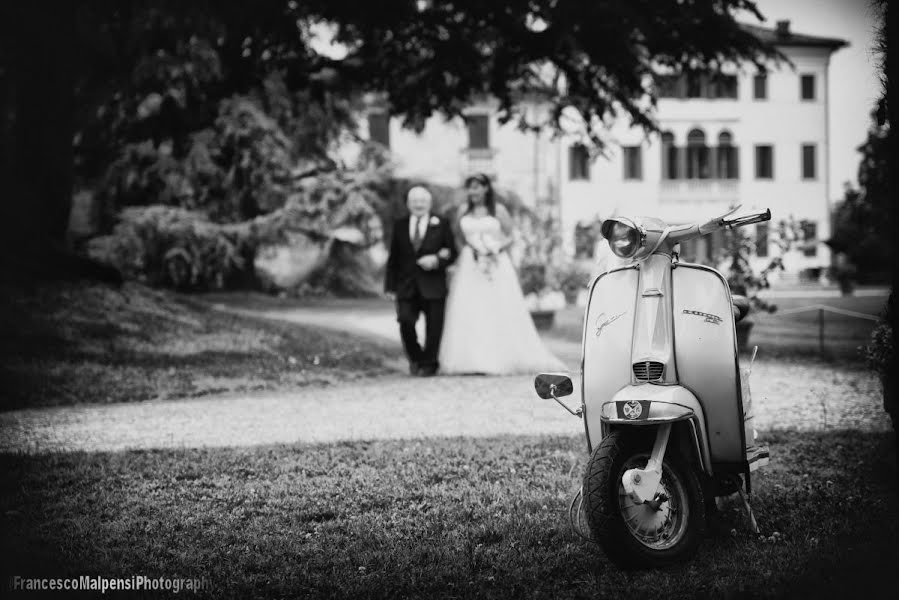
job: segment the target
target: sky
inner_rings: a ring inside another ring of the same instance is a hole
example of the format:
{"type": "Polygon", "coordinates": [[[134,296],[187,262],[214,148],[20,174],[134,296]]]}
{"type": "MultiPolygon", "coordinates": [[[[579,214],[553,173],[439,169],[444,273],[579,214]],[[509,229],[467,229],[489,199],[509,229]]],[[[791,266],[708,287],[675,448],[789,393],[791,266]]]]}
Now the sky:
{"type": "Polygon", "coordinates": [[[829,112],[831,143],[830,175],[831,200],[842,198],[843,182],[857,183],[857,170],[861,155],[855,149],[865,141],[870,118],[870,113],[880,95],[881,88],[875,38],[878,26],[877,13],[870,5],[869,0],[757,0],[757,5],[766,20],[759,25],[773,28],[777,20],[790,20],[791,32],[841,39],[851,44],[832,53],[829,71],[829,112]]]}

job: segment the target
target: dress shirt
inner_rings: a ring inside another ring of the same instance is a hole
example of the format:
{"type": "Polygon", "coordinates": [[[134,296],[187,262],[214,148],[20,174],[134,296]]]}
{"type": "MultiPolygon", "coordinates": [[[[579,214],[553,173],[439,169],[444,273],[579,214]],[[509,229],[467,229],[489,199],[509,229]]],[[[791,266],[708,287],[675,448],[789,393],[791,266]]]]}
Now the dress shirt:
{"type": "MultiPolygon", "coordinates": [[[[423,240],[426,232],[430,217],[429,213],[422,216],[418,222],[419,234],[419,239],[423,240]]],[[[415,226],[417,217],[414,215],[410,215],[409,232],[410,241],[415,239],[415,226]]]]}

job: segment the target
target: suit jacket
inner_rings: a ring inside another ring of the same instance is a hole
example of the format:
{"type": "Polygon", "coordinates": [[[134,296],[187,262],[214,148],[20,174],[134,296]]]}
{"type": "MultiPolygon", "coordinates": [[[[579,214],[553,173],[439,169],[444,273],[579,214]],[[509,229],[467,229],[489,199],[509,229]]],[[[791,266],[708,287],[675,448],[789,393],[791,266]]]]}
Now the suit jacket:
{"type": "Polygon", "coordinates": [[[411,298],[418,292],[423,298],[430,299],[444,298],[447,294],[446,267],[457,259],[457,251],[449,219],[432,214],[418,252],[414,248],[409,234],[410,217],[406,216],[395,221],[393,228],[385,276],[385,291],[395,293],[398,298],[411,298]],[[418,266],[416,261],[422,256],[436,253],[445,248],[450,253],[448,258],[438,258],[439,262],[437,269],[427,271],[418,266]]]}

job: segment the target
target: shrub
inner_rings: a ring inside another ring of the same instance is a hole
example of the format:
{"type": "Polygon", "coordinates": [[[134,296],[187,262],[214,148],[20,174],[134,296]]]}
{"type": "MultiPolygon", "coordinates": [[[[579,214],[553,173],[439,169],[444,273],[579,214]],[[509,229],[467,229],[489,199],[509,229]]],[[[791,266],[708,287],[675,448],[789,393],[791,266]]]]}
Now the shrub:
{"type": "Polygon", "coordinates": [[[899,401],[896,396],[899,391],[899,382],[897,382],[896,361],[892,324],[895,320],[896,310],[895,297],[892,292],[887,304],[886,314],[882,317],[873,331],[869,342],[865,349],[865,356],[867,364],[877,373],[882,383],[884,408],[890,417],[895,431],[899,432],[899,401]]]}
{"type": "Polygon", "coordinates": [[[736,228],[725,232],[725,243],[720,259],[725,265],[725,276],[733,293],[747,296],[755,309],[771,312],[776,311],[776,306],[760,298],[757,292],[770,287],[769,277],[774,271],[784,271],[783,257],[801,237],[800,226],[791,219],[779,222],[773,233],[773,241],[778,250],[764,267],[758,271],[754,268],[750,259],[756,254],[756,243],[748,228],[736,228]]]}
{"type": "MultiPolygon", "coordinates": [[[[374,206],[380,199],[371,191],[372,179],[379,175],[365,172],[334,172],[301,181],[282,207],[268,214],[238,223],[221,224],[212,222],[203,212],[172,206],[133,207],[123,211],[112,235],[94,240],[90,246],[92,257],[116,266],[127,276],[153,284],[184,290],[222,289],[247,285],[254,281],[253,262],[259,245],[287,242],[287,232],[300,232],[324,244],[336,235],[355,238],[341,252],[341,259],[324,265],[323,269],[332,269],[349,264],[345,256],[353,247],[365,248],[380,239],[380,227],[375,226],[376,212],[374,206]],[[346,236],[347,230],[355,232],[355,236],[346,236]]],[[[330,277],[319,277],[323,285],[339,283],[339,291],[350,294],[353,287],[346,280],[358,275],[358,266],[353,266],[351,274],[334,274],[330,277]]]]}
{"type": "Polygon", "coordinates": [[[559,285],[566,298],[567,303],[572,303],[576,300],[578,292],[586,288],[589,283],[591,278],[591,274],[590,270],[584,267],[583,263],[575,260],[563,263],[557,270],[559,285]]]}
{"type": "Polygon", "coordinates": [[[247,232],[212,223],[201,213],[170,206],[132,207],[123,211],[112,235],[91,241],[90,250],[93,257],[116,266],[128,277],[149,283],[184,290],[209,289],[223,289],[248,273],[252,260],[253,247],[247,232]]]}

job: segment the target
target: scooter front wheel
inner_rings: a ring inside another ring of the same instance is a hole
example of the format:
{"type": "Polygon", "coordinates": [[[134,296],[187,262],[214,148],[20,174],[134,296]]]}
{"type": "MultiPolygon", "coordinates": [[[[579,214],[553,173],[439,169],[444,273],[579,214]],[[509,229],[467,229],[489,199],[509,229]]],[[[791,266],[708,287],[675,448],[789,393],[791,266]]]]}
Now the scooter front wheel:
{"type": "Polygon", "coordinates": [[[632,468],[645,468],[653,445],[653,437],[640,432],[618,430],[605,437],[593,453],[587,466],[583,487],[587,521],[595,538],[612,561],[624,567],[660,567],[687,559],[695,552],[705,530],[705,517],[703,493],[696,473],[682,458],[669,452],[663,460],[661,480],[655,503],[636,504],[625,491],[622,481],[624,472],[632,468]]]}

